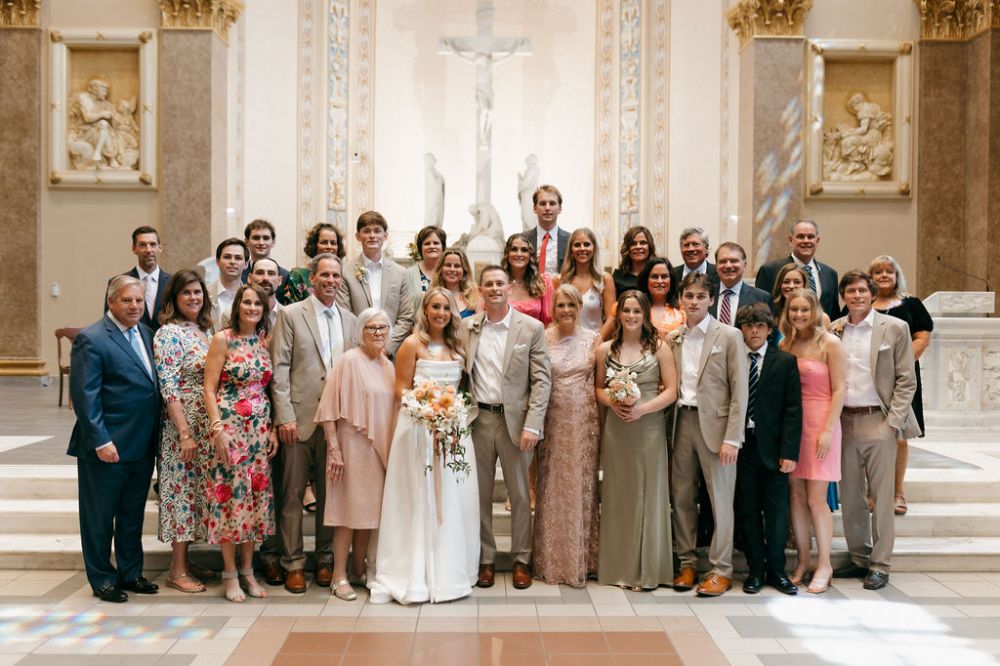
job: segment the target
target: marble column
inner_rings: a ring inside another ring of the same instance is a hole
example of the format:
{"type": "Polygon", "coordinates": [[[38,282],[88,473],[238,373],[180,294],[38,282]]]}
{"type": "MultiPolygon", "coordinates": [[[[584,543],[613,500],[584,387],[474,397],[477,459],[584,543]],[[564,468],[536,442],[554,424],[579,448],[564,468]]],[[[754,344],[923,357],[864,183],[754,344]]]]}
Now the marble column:
{"type": "Polygon", "coordinates": [[[748,250],[751,274],[763,263],[787,253],[787,225],[800,217],[804,199],[802,126],[805,106],[804,91],[803,22],[813,0],[741,0],[727,14],[728,23],[740,39],[739,74],[740,79],[738,107],[740,134],[738,145],[738,242],[748,250]]]}
{"type": "MultiPolygon", "coordinates": [[[[38,19],[40,0],[5,0],[0,6],[0,86],[0,160],[4,174],[0,181],[0,226],[4,235],[0,248],[0,265],[5,278],[0,281],[0,301],[3,305],[3,315],[0,319],[0,376],[39,376],[47,374],[41,355],[40,306],[39,280],[40,276],[40,206],[43,164],[41,99],[43,94],[41,73],[43,41],[38,19]]],[[[46,339],[53,344],[50,334],[46,339]]]]}
{"type": "Polygon", "coordinates": [[[160,38],[160,129],[162,233],[167,263],[176,268],[193,266],[197,261],[214,255],[214,243],[226,236],[227,149],[227,79],[226,58],[228,30],[237,19],[242,5],[234,0],[159,0],[163,20],[160,38]]]}
{"type": "Polygon", "coordinates": [[[918,157],[917,242],[918,276],[916,292],[925,293],[946,290],[985,290],[984,279],[994,291],[1000,290],[1000,6],[993,2],[980,12],[967,1],[953,2],[931,0],[916,4],[922,13],[922,31],[920,43],[917,153],[918,157]]]}

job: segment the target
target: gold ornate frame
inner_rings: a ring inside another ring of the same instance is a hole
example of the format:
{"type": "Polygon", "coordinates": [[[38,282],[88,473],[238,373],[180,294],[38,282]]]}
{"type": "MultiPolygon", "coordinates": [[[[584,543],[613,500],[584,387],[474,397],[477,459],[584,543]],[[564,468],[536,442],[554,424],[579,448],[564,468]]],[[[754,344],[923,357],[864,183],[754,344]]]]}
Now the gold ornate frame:
{"type": "Polygon", "coordinates": [[[50,103],[49,144],[50,160],[49,183],[51,187],[68,188],[131,189],[154,189],[156,184],[157,148],[157,91],[156,32],[151,30],[137,31],[108,30],[96,31],[66,31],[50,30],[50,103]],[[68,160],[67,136],[72,58],[73,51],[97,51],[110,49],[138,51],[138,91],[136,109],[139,127],[139,161],[136,169],[125,170],[96,168],[87,170],[73,169],[68,160]]]}
{"type": "Polygon", "coordinates": [[[913,42],[845,40],[809,40],[807,47],[807,86],[808,124],[806,128],[806,196],[816,198],[906,198],[911,195],[913,124],[913,42]],[[894,144],[891,179],[872,182],[852,182],[824,180],[823,165],[823,143],[825,75],[828,61],[851,62],[887,63],[892,66],[892,121],[894,144]]]}

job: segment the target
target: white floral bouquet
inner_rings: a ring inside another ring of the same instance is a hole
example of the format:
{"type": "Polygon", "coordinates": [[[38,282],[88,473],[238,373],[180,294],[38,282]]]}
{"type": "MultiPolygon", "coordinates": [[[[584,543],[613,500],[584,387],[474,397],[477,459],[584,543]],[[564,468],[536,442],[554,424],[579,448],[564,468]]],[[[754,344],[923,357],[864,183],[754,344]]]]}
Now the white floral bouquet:
{"type": "MultiPolygon", "coordinates": [[[[466,460],[466,449],[461,440],[471,433],[468,426],[470,402],[467,395],[456,390],[454,386],[444,386],[431,379],[422,379],[417,382],[413,388],[403,392],[401,404],[406,413],[417,423],[424,426],[433,436],[435,458],[442,456],[444,467],[452,470],[455,475],[463,479],[468,477],[472,467],[466,460]]],[[[430,472],[433,468],[432,464],[428,464],[424,472],[430,472]]]]}
{"type": "Polygon", "coordinates": [[[615,371],[608,367],[606,374],[606,386],[609,399],[613,402],[621,405],[630,406],[634,405],[640,397],[641,393],[636,381],[637,374],[624,368],[615,371]]]}

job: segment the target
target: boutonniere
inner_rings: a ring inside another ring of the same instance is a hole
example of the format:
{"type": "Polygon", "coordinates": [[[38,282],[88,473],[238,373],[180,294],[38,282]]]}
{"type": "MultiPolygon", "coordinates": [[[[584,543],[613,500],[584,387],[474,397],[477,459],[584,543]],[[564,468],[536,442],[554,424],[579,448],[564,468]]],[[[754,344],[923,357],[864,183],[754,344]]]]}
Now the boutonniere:
{"type": "Polygon", "coordinates": [[[668,344],[675,346],[682,344],[684,332],[684,327],[682,326],[675,329],[668,334],[666,339],[667,339],[668,344]]]}
{"type": "Polygon", "coordinates": [[[366,282],[368,273],[367,269],[364,267],[363,263],[359,262],[355,264],[354,274],[357,280],[362,283],[366,282]]]}
{"type": "Polygon", "coordinates": [[[845,326],[843,322],[836,324],[832,327],[831,332],[837,337],[842,339],[844,332],[845,326]]]}
{"type": "Polygon", "coordinates": [[[409,256],[415,263],[420,261],[422,259],[419,248],[415,242],[408,243],[408,250],[409,256]]]}
{"type": "Polygon", "coordinates": [[[472,321],[471,326],[471,330],[474,335],[479,335],[481,330],[482,322],[481,318],[477,318],[472,321]]]}

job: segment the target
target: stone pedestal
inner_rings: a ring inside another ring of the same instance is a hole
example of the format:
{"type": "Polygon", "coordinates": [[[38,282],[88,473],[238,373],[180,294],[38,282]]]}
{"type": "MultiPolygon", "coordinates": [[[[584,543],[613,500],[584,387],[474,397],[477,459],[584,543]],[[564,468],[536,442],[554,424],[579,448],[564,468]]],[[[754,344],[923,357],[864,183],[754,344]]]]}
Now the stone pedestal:
{"type": "Polygon", "coordinates": [[[934,320],[935,327],[930,345],[921,360],[926,426],[975,431],[994,432],[1000,427],[1000,320],[987,317],[994,312],[995,293],[991,292],[936,292],[923,301],[934,320]]]}
{"type": "MultiPolygon", "coordinates": [[[[37,21],[37,7],[34,2],[5,2],[0,9],[0,90],[0,162],[3,166],[3,175],[0,180],[0,227],[3,231],[3,241],[0,245],[0,265],[4,278],[0,282],[0,301],[3,305],[3,315],[0,319],[0,376],[41,376],[47,374],[41,355],[42,336],[40,331],[39,252],[41,180],[43,166],[41,101],[42,97],[42,34],[37,21]]],[[[54,344],[51,334],[46,338],[54,344]]]]}

